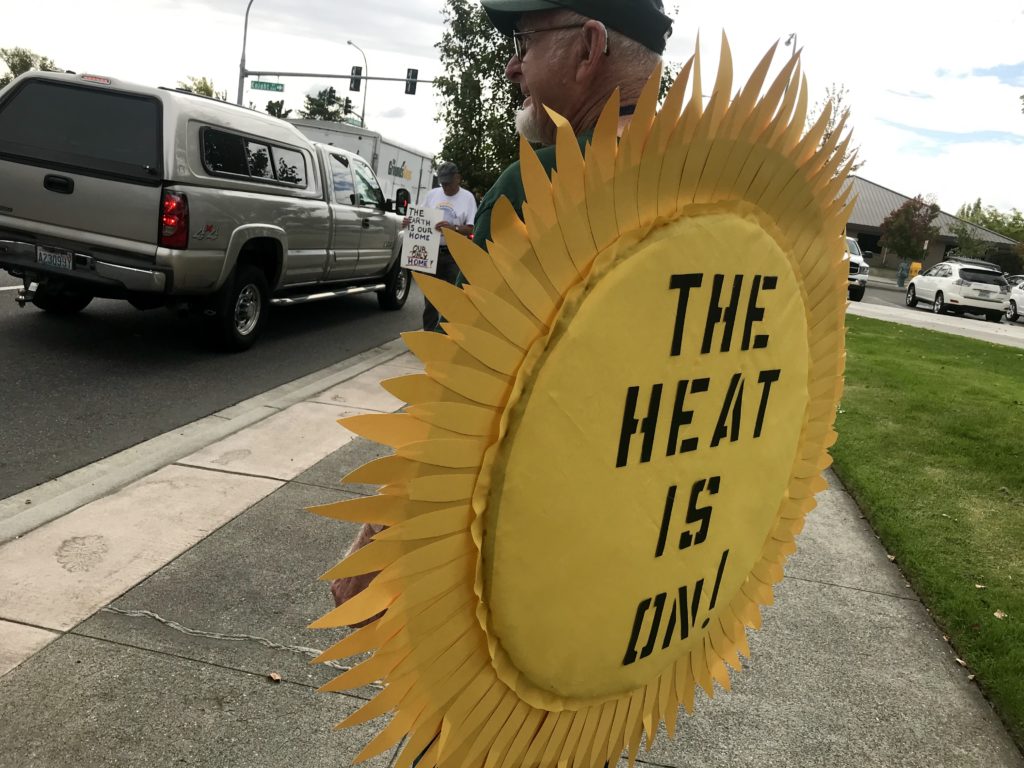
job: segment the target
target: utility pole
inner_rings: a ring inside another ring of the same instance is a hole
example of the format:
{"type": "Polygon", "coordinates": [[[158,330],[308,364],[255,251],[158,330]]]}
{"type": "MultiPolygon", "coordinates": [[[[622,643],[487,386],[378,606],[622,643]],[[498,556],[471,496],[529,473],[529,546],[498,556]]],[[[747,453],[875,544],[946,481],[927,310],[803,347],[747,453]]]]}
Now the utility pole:
{"type": "Polygon", "coordinates": [[[246,76],[246,56],[247,30],[249,15],[253,0],[249,0],[246,8],[244,20],[243,33],[243,42],[239,67],[239,74],[237,96],[236,102],[239,106],[243,104],[244,81],[246,76]]]}

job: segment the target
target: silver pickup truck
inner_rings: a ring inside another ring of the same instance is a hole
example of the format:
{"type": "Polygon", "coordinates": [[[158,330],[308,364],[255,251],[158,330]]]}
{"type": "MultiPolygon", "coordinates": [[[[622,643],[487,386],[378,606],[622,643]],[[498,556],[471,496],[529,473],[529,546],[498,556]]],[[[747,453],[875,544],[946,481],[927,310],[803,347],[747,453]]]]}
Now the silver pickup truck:
{"type": "Polygon", "coordinates": [[[251,347],[265,321],[269,303],[292,303],[368,291],[376,292],[382,309],[401,309],[410,291],[410,274],[399,266],[401,219],[384,195],[371,169],[360,157],[335,147],[313,144],[287,122],[230,104],[178,91],[145,87],[98,76],[33,72],[19,77],[0,92],[0,267],[24,282],[17,302],[64,315],[82,311],[94,297],[126,300],[139,309],[167,306],[200,312],[223,349],[239,350],[251,347]]]}

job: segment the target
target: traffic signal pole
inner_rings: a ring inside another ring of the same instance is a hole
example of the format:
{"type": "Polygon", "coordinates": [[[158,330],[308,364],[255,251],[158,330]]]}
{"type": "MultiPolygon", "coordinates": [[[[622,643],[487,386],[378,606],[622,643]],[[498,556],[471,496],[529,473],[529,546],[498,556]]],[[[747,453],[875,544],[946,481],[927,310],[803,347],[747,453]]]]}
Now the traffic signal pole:
{"type": "MultiPolygon", "coordinates": [[[[330,78],[347,80],[352,78],[352,74],[317,73],[285,72],[258,70],[244,70],[244,76],[257,76],[298,77],[324,79],[330,78]]],[[[434,84],[434,79],[395,77],[381,77],[377,76],[369,77],[362,74],[358,79],[365,80],[387,81],[407,83],[408,82],[434,84]]]]}

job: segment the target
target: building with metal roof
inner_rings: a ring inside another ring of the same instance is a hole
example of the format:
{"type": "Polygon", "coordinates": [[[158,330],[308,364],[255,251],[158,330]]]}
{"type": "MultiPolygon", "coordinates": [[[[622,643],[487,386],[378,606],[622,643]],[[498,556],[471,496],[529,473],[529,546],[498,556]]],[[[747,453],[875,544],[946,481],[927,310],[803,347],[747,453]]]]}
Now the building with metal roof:
{"type": "MultiPolygon", "coordinates": [[[[882,249],[879,242],[882,224],[891,212],[897,209],[911,198],[857,176],[850,176],[850,184],[856,199],[847,227],[847,234],[856,238],[863,250],[881,253],[882,249]]],[[[934,224],[939,230],[939,237],[929,243],[924,263],[926,267],[940,261],[956,246],[957,239],[952,227],[962,223],[970,227],[975,237],[999,249],[1010,249],[1018,246],[1017,241],[983,227],[965,221],[941,210],[934,224]]]]}

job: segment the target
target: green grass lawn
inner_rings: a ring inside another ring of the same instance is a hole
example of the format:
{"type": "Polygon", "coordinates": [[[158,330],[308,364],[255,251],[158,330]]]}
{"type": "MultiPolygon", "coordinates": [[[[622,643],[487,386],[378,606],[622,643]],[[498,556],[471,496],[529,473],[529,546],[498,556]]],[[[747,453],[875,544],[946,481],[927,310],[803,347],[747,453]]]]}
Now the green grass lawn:
{"type": "Polygon", "coordinates": [[[1000,713],[1020,744],[1024,744],[1024,350],[848,315],[846,388],[837,421],[839,440],[833,450],[835,468],[890,553],[1000,713]]]}

